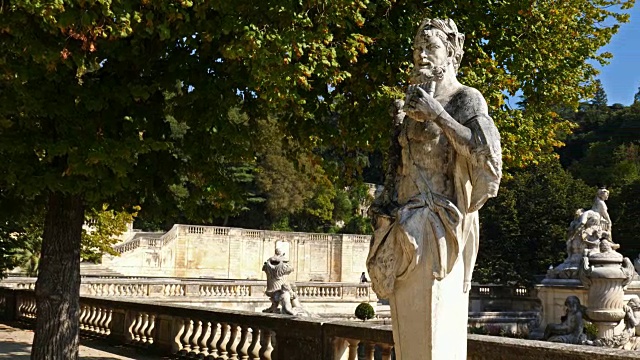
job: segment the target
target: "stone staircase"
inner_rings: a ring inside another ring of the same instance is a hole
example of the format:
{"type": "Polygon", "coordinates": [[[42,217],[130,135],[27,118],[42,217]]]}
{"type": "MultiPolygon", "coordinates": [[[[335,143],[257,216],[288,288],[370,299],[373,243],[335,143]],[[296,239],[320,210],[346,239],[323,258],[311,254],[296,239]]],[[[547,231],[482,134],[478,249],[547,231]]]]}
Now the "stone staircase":
{"type": "Polygon", "coordinates": [[[104,266],[100,264],[86,263],[82,262],[80,265],[80,273],[82,277],[103,277],[107,278],[114,277],[116,278],[125,276],[125,275],[110,268],[111,267],[104,266]]]}

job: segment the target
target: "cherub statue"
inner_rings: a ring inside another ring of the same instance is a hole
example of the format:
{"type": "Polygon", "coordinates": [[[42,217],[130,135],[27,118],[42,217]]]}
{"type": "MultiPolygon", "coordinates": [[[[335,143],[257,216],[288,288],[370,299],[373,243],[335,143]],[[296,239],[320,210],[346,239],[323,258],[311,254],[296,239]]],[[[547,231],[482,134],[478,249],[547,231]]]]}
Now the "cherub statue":
{"type": "Polygon", "coordinates": [[[292,266],[286,261],[284,252],[280,249],[276,247],[275,255],[264,262],[262,269],[266,274],[267,278],[267,288],[265,293],[271,300],[271,305],[272,306],[262,311],[265,312],[277,313],[279,312],[278,308],[279,302],[276,298],[276,292],[280,291],[283,285],[287,284],[286,276],[293,272],[292,266]]]}
{"type": "Polygon", "coordinates": [[[624,322],[625,326],[621,333],[610,338],[603,338],[594,340],[593,342],[589,341],[586,343],[589,345],[599,346],[615,348],[627,350],[640,350],[640,337],[637,332],[636,328],[640,323],[640,299],[634,296],[623,308],[625,312],[624,322]]]}
{"type": "Polygon", "coordinates": [[[583,332],[584,327],[582,307],[579,298],[576,296],[569,296],[565,301],[566,317],[562,323],[558,324],[548,324],[545,330],[544,339],[551,342],[574,344],[582,344],[587,341],[586,336],[583,332]]]}

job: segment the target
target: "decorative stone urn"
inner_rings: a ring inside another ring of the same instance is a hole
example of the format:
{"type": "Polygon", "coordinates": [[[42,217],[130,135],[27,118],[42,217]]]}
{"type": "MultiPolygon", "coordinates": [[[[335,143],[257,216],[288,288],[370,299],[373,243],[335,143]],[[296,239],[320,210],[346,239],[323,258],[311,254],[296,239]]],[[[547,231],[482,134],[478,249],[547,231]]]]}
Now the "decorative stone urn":
{"type": "Polygon", "coordinates": [[[611,249],[611,243],[604,239],[600,244],[600,252],[584,256],[578,271],[579,278],[582,283],[589,291],[586,315],[598,327],[598,338],[613,338],[615,328],[625,316],[624,305],[624,289],[631,281],[635,272],[633,265],[629,259],[624,257],[619,253],[611,249]]]}

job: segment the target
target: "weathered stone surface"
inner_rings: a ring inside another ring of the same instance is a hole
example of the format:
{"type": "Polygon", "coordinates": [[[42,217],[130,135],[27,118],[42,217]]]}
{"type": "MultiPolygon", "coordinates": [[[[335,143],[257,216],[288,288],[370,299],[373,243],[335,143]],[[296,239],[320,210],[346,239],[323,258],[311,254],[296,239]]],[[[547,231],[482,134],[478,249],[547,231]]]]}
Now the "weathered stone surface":
{"type": "Polygon", "coordinates": [[[209,277],[223,279],[266,279],[261,271],[263,259],[270,257],[276,248],[283,249],[289,261],[296,270],[290,279],[294,281],[330,281],[357,282],[365,266],[370,236],[349,234],[323,234],[271,231],[209,226],[175,225],[170,231],[158,238],[136,238],[115,248],[122,254],[118,257],[103,256],[104,269],[112,269],[126,276],[164,276],[187,277],[209,277]]]}
{"type": "Polygon", "coordinates": [[[576,345],[553,343],[531,340],[514,339],[510,338],[475,335],[468,335],[468,360],[564,360],[613,360],[638,359],[638,353],[631,351],[615,350],[576,345]]]}
{"type": "Polygon", "coordinates": [[[396,355],[397,360],[462,360],[466,358],[466,330],[470,283],[479,245],[479,228],[478,211],[489,198],[496,196],[501,178],[502,159],[499,134],[488,112],[486,102],[478,90],[460,84],[456,76],[463,52],[464,35],[459,33],[453,20],[426,19],[419,27],[414,43],[414,69],[405,101],[397,100],[392,123],[399,128],[392,142],[390,158],[397,161],[387,174],[384,193],[372,204],[370,212],[376,225],[367,263],[374,291],[382,298],[390,299],[396,355]]]}

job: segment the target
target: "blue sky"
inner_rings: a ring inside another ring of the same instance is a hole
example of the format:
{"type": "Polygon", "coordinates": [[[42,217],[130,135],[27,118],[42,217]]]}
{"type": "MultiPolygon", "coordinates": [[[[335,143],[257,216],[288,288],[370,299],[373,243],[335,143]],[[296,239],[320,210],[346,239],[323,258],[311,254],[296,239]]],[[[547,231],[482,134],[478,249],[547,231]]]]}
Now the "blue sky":
{"type": "Polygon", "coordinates": [[[622,25],[618,33],[614,35],[610,43],[601,50],[607,51],[613,54],[613,59],[610,60],[610,64],[600,68],[601,73],[597,76],[600,79],[607,94],[609,104],[618,103],[625,105],[630,105],[633,101],[633,96],[637,92],[640,85],[640,4],[636,4],[630,11],[630,21],[622,25]]]}

